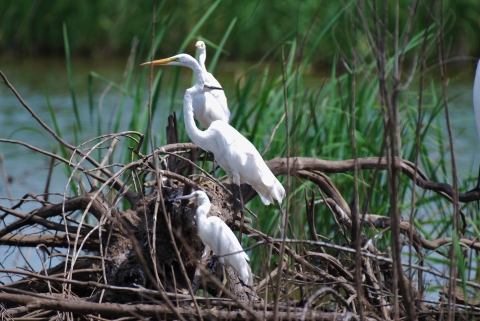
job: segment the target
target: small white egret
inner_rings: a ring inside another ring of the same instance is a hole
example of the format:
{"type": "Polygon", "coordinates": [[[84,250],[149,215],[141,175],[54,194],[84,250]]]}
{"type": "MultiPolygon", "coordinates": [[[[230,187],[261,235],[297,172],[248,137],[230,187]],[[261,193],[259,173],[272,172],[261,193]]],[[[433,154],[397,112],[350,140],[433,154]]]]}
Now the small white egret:
{"type": "MultiPolygon", "coordinates": [[[[229,122],[230,114],[225,93],[220,90],[216,90],[204,93],[204,95],[199,95],[194,97],[193,106],[195,116],[198,110],[203,110],[203,116],[197,116],[204,119],[201,120],[196,116],[203,128],[208,128],[213,121],[218,120],[229,122]],[[208,123],[207,127],[201,122],[208,123]]],[[[198,58],[198,62],[203,73],[206,83],[215,87],[221,87],[220,83],[216,79],[212,74],[207,71],[205,64],[207,54],[206,53],[206,44],[202,41],[197,41],[195,45],[199,53],[198,58]]]]}
{"type": "Polygon", "coordinates": [[[253,278],[250,266],[248,265],[249,258],[243,249],[232,230],[218,217],[214,216],[206,217],[211,207],[211,203],[204,191],[196,191],[188,195],[175,198],[178,200],[186,199],[195,201],[199,205],[196,211],[196,219],[198,234],[204,244],[210,247],[222,264],[228,263],[239,275],[240,279],[247,285],[253,285],[253,278]]]}
{"type": "MultiPolygon", "coordinates": [[[[201,148],[214,154],[215,159],[222,168],[226,171],[231,183],[236,183],[239,187],[242,180],[251,185],[258,194],[265,205],[271,204],[275,198],[280,205],[285,195],[285,189],[268,167],[259,153],[251,142],[225,121],[216,121],[212,122],[209,128],[203,131],[197,128],[193,118],[193,109],[192,105],[193,97],[203,92],[208,92],[216,88],[205,83],[205,79],[202,73],[198,73],[196,82],[194,86],[186,90],[184,98],[184,118],[187,134],[194,143],[201,148]]],[[[141,66],[152,65],[171,65],[186,66],[192,68],[192,70],[200,70],[200,67],[195,59],[187,54],[180,54],[172,57],[141,64],[141,66]]]]}

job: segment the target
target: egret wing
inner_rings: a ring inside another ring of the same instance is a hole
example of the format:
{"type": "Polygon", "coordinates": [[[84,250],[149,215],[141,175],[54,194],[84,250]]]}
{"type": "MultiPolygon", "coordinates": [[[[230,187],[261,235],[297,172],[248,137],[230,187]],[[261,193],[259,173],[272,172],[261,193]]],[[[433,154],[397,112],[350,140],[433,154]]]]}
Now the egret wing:
{"type": "Polygon", "coordinates": [[[242,163],[246,163],[245,154],[242,148],[241,139],[244,138],[240,133],[227,123],[222,121],[217,121],[211,124],[209,129],[212,133],[212,139],[214,139],[218,146],[218,150],[215,155],[215,159],[219,164],[229,175],[233,174],[234,176],[238,174],[238,170],[242,163]]]}
{"type": "Polygon", "coordinates": [[[256,169],[256,171],[250,171],[250,180],[249,182],[254,188],[257,192],[261,198],[263,203],[266,205],[273,203],[273,199],[277,199],[281,203],[285,195],[285,190],[283,186],[271,171],[261,156],[256,149],[252,149],[247,153],[248,163],[251,164],[255,164],[251,167],[256,169]]]}
{"type": "Polygon", "coordinates": [[[205,93],[205,97],[206,101],[205,103],[206,107],[206,116],[212,121],[220,120],[228,123],[229,119],[230,113],[226,104],[221,101],[221,97],[217,97],[212,93],[220,90],[213,90],[215,91],[205,93]]]}
{"type": "MultiPolygon", "coordinates": [[[[217,101],[215,103],[219,105],[221,109],[219,109],[223,112],[224,116],[222,119],[218,118],[218,120],[223,120],[228,122],[229,121],[230,113],[228,106],[227,99],[224,91],[222,90],[213,90],[208,93],[209,94],[217,101]]],[[[220,84],[212,74],[207,72],[208,73],[204,73],[205,79],[206,79],[206,83],[212,86],[222,88],[221,84],[220,84]]]]}
{"type": "Polygon", "coordinates": [[[213,216],[208,218],[210,224],[215,226],[214,234],[215,233],[213,240],[215,243],[216,253],[214,249],[214,251],[217,255],[221,256],[228,255],[223,258],[228,262],[236,255],[239,255],[247,260],[249,260],[248,256],[243,250],[237,238],[231,229],[218,217],[213,216]]]}

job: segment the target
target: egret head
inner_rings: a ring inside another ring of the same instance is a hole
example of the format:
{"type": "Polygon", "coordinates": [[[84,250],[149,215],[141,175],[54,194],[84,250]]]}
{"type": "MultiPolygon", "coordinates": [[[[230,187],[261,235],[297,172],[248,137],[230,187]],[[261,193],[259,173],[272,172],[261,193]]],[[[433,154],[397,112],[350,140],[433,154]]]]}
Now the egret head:
{"type": "Polygon", "coordinates": [[[153,61],[143,63],[139,66],[149,66],[151,65],[156,66],[171,65],[184,66],[192,68],[192,66],[197,65],[198,65],[197,61],[191,56],[187,54],[179,54],[172,57],[153,61]]]}
{"type": "Polygon", "coordinates": [[[205,50],[206,47],[204,42],[202,41],[197,41],[195,45],[196,48],[200,50],[200,51],[205,50]]]}
{"type": "Polygon", "coordinates": [[[177,199],[175,200],[181,200],[186,199],[191,200],[197,203],[201,204],[205,202],[210,202],[206,193],[200,190],[199,191],[195,191],[192,193],[191,194],[175,198],[177,199]]]}

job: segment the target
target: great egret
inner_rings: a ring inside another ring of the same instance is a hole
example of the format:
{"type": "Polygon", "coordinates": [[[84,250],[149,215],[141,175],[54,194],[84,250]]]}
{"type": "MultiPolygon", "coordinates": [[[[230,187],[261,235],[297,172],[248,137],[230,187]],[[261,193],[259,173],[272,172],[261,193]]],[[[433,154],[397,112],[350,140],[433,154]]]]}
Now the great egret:
{"type": "Polygon", "coordinates": [[[477,65],[476,73],[474,81],[473,92],[473,101],[475,116],[477,129],[479,137],[480,139],[480,59],[477,65]]]}
{"type": "MultiPolygon", "coordinates": [[[[192,102],[194,116],[199,122],[203,129],[207,129],[215,120],[220,120],[228,123],[230,115],[225,94],[222,90],[216,90],[214,91],[198,91],[193,97],[193,102],[192,102]]],[[[203,64],[203,70],[198,62],[194,59],[189,60],[187,64],[175,64],[176,65],[188,67],[194,72],[197,83],[200,77],[208,79],[207,83],[212,86],[221,88],[221,86],[217,80],[211,74],[206,71],[204,63],[206,58],[206,53],[205,46],[203,46],[203,52],[200,48],[200,54],[199,59],[203,64]]],[[[149,63],[145,63],[140,65],[143,66],[151,64],[149,63]]]]}
{"type": "Polygon", "coordinates": [[[275,198],[280,205],[285,195],[285,190],[282,185],[270,170],[253,144],[235,129],[226,122],[218,120],[211,123],[209,128],[203,131],[197,128],[193,118],[193,110],[192,105],[193,97],[203,92],[210,92],[214,87],[205,83],[205,79],[203,73],[199,72],[200,66],[194,58],[187,54],[180,54],[175,56],[141,64],[141,66],[152,65],[175,65],[188,67],[195,71],[197,75],[197,79],[194,86],[186,90],[184,98],[184,120],[187,133],[190,138],[196,145],[205,150],[213,153],[215,159],[222,168],[226,171],[231,183],[236,183],[239,187],[241,180],[251,185],[259,195],[263,203],[266,205],[272,204],[275,198]]]}
{"type": "MultiPolygon", "coordinates": [[[[473,101],[475,117],[477,129],[479,137],[480,139],[480,59],[477,65],[477,66],[473,89],[473,101]]],[[[473,190],[480,190],[480,167],[479,169],[479,175],[476,188],[473,190]]]]}
{"type": "MultiPolygon", "coordinates": [[[[213,90],[215,91],[203,93],[205,95],[199,95],[194,98],[193,104],[194,114],[200,113],[203,111],[202,116],[196,117],[199,121],[203,128],[208,128],[213,120],[221,120],[229,122],[230,114],[227,102],[227,99],[224,92],[220,90],[213,90]],[[203,117],[203,121],[199,119],[203,117]]],[[[221,87],[220,83],[216,79],[212,74],[207,71],[205,64],[207,54],[206,53],[206,44],[202,41],[197,41],[195,45],[199,53],[198,62],[203,73],[205,79],[208,84],[215,87],[221,87]]]]}
{"type": "Polygon", "coordinates": [[[211,207],[211,203],[204,191],[196,191],[188,195],[175,198],[178,200],[186,199],[191,200],[199,204],[196,213],[196,219],[198,234],[204,244],[210,247],[222,264],[228,263],[239,275],[241,280],[248,285],[253,285],[253,278],[250,266],[248,265],[249,258],[243,249],[232,230],[218,217],[214,216],[206,217],[211,207]]]}

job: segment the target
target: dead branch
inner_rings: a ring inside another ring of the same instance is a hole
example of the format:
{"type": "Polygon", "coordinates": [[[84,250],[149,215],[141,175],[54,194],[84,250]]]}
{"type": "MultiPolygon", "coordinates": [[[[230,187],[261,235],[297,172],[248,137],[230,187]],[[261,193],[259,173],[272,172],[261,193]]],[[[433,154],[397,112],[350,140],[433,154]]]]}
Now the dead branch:
{"type": "MultiPolygon", "coordinates": [[[[49,298],[42,299],[25,295],[0,293],[0,301],[5,303],[20,304],[27,306],[29,311],[37,309],[46,309],[54,311],[64,311],[82,315],[86,313],[91,314],[100,314],[107,317],[146,316],[160,318],[167,320],[173,319],[179,314],[188,317],[196,317],[215,318],[221,320],[244,320],[248,319],[247,313],[243,311],[237,311],[201,310],[199,316],[194,309],[183,307],[179,307],[175,308],[175,313],[158,302],[156,305],[138,304],[131,305],[127,304],[104,303],[102,304],[91,302],[49,298]]],[[[324,312],[317,312],[312,310],[304,320],[338,320],[345,316],[345,314],[324,312]]],[[[273,312],[256,312],[254,318],[257,320],[273,320],[273,312]]],[[[288,318],[299,319],[302,312],[279,312],[278,316],[283,319],[288,318]]],[[[375,320],[370,317],[365,320],[375,320]]]]}
{"type": "MultiPolygon", "coordinates": [[[[334,161],[325,160],[313,158],[299,157],[295,157],[290,160],[291,166],[291,174],[294,175],[301,171],[319,171],[327,173],[340,173],[354,170],[354,160],[334,161]]],[[[417,172],[416,181],[417,186],[427,190],[432,190],[452,202],[453,188],[450,184],[437,182],[431,182],[421,169],[417,167],[411,162],[401,159],[395,158],[392,162],[396,169],[405,174],[412,180],[415,176],[415,167],[417,172]]],[[[387,170],[387,165],[386,158],[368,157],[370,158],[358,158],[358,164],[360,170],[387,170]]],[[[269,167],[275,175],[282,175],[287,174],[285,158],[276,158],[266,162],[269,167]]],[[[480,200],[480,191],[473,190],[463,193],[459,193],[459,201],[464,202],[471,202],[480,200]]]]}
{"type": "MultiPolygon", "coordinates": [[[[17,235],[5,235],[0,238],[0,244],[5,245],[17,246],[24,247],[35,247],[40,244],[43,244],[49,247],[67,247],[71,245],[70,240],[75,239],[75,234],[70,234],[59,233],[55,234],[27,235],[15,234],[17,235]]],[[[99,244],[98,240],[88,238],[86,241],[84,247],[89,250],[96,250],[99,244]]],[[[82,242],[84,241],[84,236],[79,236],[79,241],[82,242]]]]}

